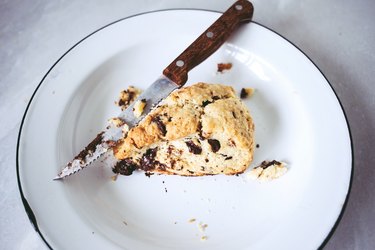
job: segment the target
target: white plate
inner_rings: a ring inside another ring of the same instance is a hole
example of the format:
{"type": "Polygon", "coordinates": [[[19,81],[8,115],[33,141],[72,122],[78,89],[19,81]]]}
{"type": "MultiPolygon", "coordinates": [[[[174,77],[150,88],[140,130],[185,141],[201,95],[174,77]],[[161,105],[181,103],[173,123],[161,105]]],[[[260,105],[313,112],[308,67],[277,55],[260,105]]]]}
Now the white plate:
{"type": "Polygon", "coordinates": [[[199,81],[232,85],[238,91],[243,87],[255,87],[257,92],[246,102],[252,113],[256,127],[256,139],[260,146],[255,152],[254,165],[266,159],[277,159],[289,163],[289,172],[277,181],[261,183],[247,179],[245,174],[238,176],[212,176],[193,178],[159,175],[148,178],[142,173],[120,178],[115,182],[111,180],[112,173],[103,161],[98,161],[93,168],[81,172],[63,181],[51,181],[63,166],[104,127],[107,119],[116,115],[119,110],[114,104],[120,90],[132,84],[145,89],[179,53],[218,17],[218,13],[189,10],[174,10],[149,13],[116,22],[90,35],[67,52],[51,69],[36,90],[25,114],[20,133],[18,149],[18,175],[21,193],[29,217],[44,240],[52,248],[63,249],[315,249],[321,245],[335,224],[342,210],[349,190],[352,165],[351,141],[344,113],[329,83],[311,61],[298,49],[280,36],[256,23],[246,25],[212,56],[190,73],[188,85],[199,81]],[[219,62],[233,62],[233,69],[223,74],[216,73],[216,67],[219,62]],[[199,229],[199,222],[209,225],[203,233],[199,229]],[[203,242],[201,236],[208,236],[203,242]],[[189,223],[193,217],[197,221],[189,223]]]}

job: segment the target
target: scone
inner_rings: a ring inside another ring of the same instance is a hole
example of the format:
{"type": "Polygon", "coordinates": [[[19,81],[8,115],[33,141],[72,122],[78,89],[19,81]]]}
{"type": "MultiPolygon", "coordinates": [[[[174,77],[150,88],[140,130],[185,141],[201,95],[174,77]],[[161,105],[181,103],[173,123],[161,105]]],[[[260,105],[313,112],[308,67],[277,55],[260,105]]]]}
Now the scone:
{"type": "Polygon", "coordinates": [[[131,129],[118,145],[114,149],[115,157],[120,160],[112,170],[116,173],[129,175],[136,169],[143,170],[147,172],[188,176],[194,176],[224,174],[231,175],[244,172],[252,161],[254,148],[254,124],[247,108],[236,95],[232,87],[216,84],[197,83],[197,84],[174,91],[156,107],[135,127],[131,129]]]}

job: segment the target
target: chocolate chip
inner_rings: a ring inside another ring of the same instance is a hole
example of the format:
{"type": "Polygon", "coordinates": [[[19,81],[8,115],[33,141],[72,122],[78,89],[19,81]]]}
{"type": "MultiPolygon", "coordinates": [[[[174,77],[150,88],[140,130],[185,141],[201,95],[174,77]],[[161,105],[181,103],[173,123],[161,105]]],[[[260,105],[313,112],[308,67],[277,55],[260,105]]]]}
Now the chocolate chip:
{"type": "Polygon", "coordinates": [[[187,170],[190,174],[194,174],[195,172],[188,170],[187,170]]]}
{"type": "Polygon", "coordinates": [[[126,159],[121,160],[116,164],[112,170],[114,173],[119,174],[126,175],[128,176],[132,174],[137,168],[138,167],[136,163],[134,162],[129,158],[124,158],[126,159]]]}
{"type": "Polygon", "coordinates": [[[118,105],[121,106],[125,105],[127,103],[123,102],[125,101],[121,99],[118,101],[118,105]]]}
{"type": "Polygon", "coordinates": [[[187,141],[185,142],[189,150],[189,152],[193,153],[194,154],[201,154],[202,150],[202,148],[198,145],[194,144],[193,141],[187,141]]]}
{"type": "Polygon", "coordinates": [[[160,117],[153,117],[152,120],[153,123],[154,121],[157,125],[157,126],[161,132],[163,136],[165,136],[167,132],[165,124],[161,121],[160,117]]]}
{"type": "Polygon", "coordinates": [[[282,165],[282,163],[278,161],[274,160],[270,161],[264,161],[260,164],[259,168],[260,167],[264,169],[268,168],[269,166],[276,165],[282,165]]]}
{"type": "Polygon", "coordinates": [[[203,140],[205,139],[203,135],[202,126],[202,124],[200,120],[197,126],[197,128],[198,132],[197,130],[200,139],[203,140]]]}
{"type": "Polygon", "coordinates": [[[242,99],[246,98],[248,95],[247,91],[243,88],[241,89],[240,98],[242,99]]]}
{"type": "Polygon", "coordinates": [[[146,150],[146,151],[141,158],[140,164],[140,168],[145,171],[147,171],[155,169],[155,168],[154,164],[156,155],[158,149],[157,147],[152,149],[151,148],[146,150]]]}
{"type": "Polygon", "coordinates": [[[154,173],[149,172],[145,172],[145,176],[149,177],[150,179],[150,176],[154,174],[154,173]]]}
{"type": "Polygon", "coordinates": [[[202,107],[204,107],[211,103],[212,103],[212,101],[206,100],[202,102],[202,107]]]}
{"type": "Polygon", "coordinates": [[[215,139],[208,139],[208,143],[209,143],[213,152],[216,153],[218,150],[219,152],[219,150],[221,146],[219,141],[215,139]]]}

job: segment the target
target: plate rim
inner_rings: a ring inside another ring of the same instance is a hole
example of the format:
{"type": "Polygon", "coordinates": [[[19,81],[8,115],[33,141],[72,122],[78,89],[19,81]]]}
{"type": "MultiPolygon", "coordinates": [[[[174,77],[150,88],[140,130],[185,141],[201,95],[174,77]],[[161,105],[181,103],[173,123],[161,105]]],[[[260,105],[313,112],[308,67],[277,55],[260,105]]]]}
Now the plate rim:
{"type": "MultiPolygon", "coordinates": [[[[20,175],[20,166],[19,162],[20,154],[20,145],[24,123],[30,107],[39,89],[52,70],[67,54],[84,41],[98,32],[110,26],[122,21],[139,16],[159,12],[178,11],[183,10],[208,12],[222,14],[223,12],[208,9],[190,8],[169,8],[167,9],[153,10],[139,13],[122,18],[109,23],[95,30],[87,35],[77,42],[65,52],[53,63],[34,90],[26,107],[20,124],[17,140],[16,151],[16,166],[17,182],[20,196],[26,213],[32,226],[49,249],[53,249],[44,237],[38,226],[37,220],[23,192],[20,175]]],[[[276,31],[252,19],[251,22],[256,24],[279,36],[295,48],[305,56],[320,73],[324,78],[330,87],[335,96],[337,101],[344,116],[349,137],[351,154],[351,166],[349,183],[345,199],[340,212],[335,222],[327,235],[320,245],[318,249],[323,249],[332,237],[341,221],[348,204],[349,197],[351,193],[353,181],[354,165],[355,160],[354,157],[354,153],[352,133],[347,115],[340,99],[337,93],[328,79],[322,71],[317,65],[306,53],[290,40],[276,31]]]]}

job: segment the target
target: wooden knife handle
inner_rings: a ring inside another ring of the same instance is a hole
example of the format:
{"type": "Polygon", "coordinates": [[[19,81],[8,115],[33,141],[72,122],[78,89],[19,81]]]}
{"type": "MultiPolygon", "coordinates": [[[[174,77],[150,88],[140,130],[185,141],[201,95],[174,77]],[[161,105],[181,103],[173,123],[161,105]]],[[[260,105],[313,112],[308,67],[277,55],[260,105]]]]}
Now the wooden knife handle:
{"type": "Polygon", "coordinates": [[[206,59],[211,55],[226,41],[233,31],[240,26],[240,24],[250,21],[252,17],[254,8],[250,2],[246,0],[238,0],[225,12],[183,52],[167,67],[164,69],[163,74],[171,80],[181,87],[186,83],[188,76],[188,72],[206,59]]]}

